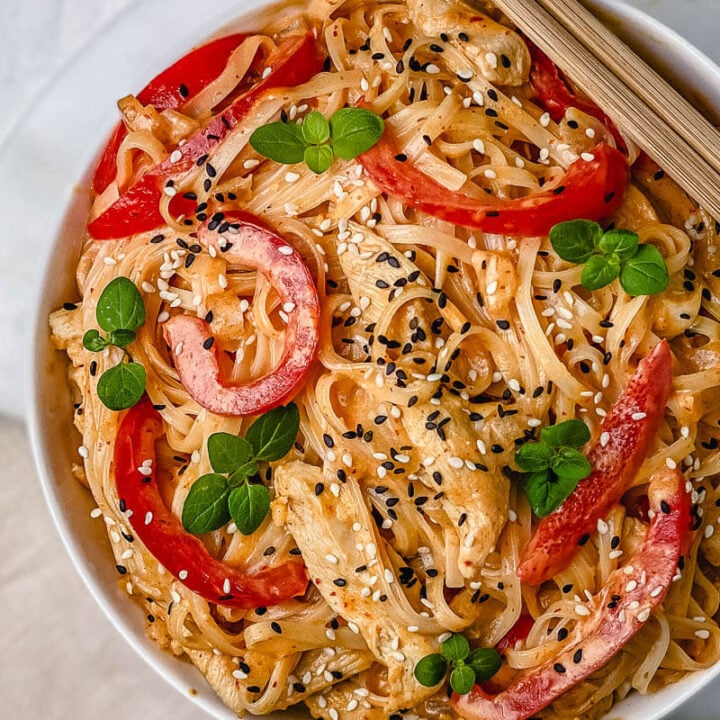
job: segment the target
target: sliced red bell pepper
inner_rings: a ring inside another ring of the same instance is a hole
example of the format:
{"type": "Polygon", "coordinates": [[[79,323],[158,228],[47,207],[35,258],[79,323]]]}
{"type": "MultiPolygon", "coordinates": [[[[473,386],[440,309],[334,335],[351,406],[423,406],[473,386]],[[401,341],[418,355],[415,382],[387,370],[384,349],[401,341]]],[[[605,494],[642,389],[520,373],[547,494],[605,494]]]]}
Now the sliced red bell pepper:
{"type": "Polygon", "coordinates": [[[672,359],[669,346],[664,339],[642,360],[621,396],[607,415],[602,425],[602,435],[589,452],[588,459],[593,467],[592,473],[578,484],[574,491],[555,512],[541,520],[525,552],[516,574],[525,582],[536,586],[549,579],[568,566],[583,541],[595,531],[599,519],[604,518],[613,506],[617,504],[643,462],[653,439],[662,421],[672,385],[672,359]]]}
{"type": "Polygon", "coordinates": [[[208,601],[226,606],[249,609],[274,605],[305,592],[307,580],[304,564],[298,561],[290,561],[276,567],[248,573],[213,558],[199,538],[187,533],[179,520],[164,504],[157,481],[155,443],[165,435],[161,417],[146,396],[127,412],[119,425],[114,450],[114,474],[119,499],[124,505],[130,523],[137,537],[164,568],[187,587],[208,601]],[[150,475],[142,474],[138,469],[150,460],[150,475]]]}
{"type": "Polygon", "coordinates": [[[567,110],[572,106],[597,119],[605,125],[614,137],[620,150],[626,151],[627,147],[621,135],[611,119],[596,105],[591,101],[577,96],[562,76],[558,67],[534,44],[528,39],[524,38],[530,52],[532,61],[530,73],[530,83],[538,102],[550,115],[555,122],[560,122],[565,116],[567,110]]]}
{"type": "Polygon", "coordinates": [[[535,622],[534,618],[528,614],[522,614],[513,626],[503,638],[496,644],[495,648],[500,654],[504,654],[508,650],[514,649],[518,641],[526,640],[535,622]]]}
{"type": "Polygon", "coordinates": [[[546,236],[553,226],[564,221],[580,218],[599,220],[611,214],[621,203],[628,180],[628,168],[624,156],[613,148],[601,143],[593,151],[593,160],[579,159],[569,167],[561,185],[519,199],[503,200],[490,197],[479,199],[446,188],[398,154],[393,142],[386,134],[373,148],[357,158],[368,175],[382,191],[437,218],[465,227],[478,228],[485,232],[523,237],[546,236]]]}
{"type": "Polygon", "coordinates": [[[650,501],[654,514],[646,538],[627,565],[613,572],[604,586],[589,604],[583,604],[588,614],[581,616],[560,653],[533,670],[524,673],[507,688],[493,697],[477,685],[467,696],[453,695],[452,705],[461,717],[471,720],[528,720],[569,689],[589,676],[615,656],[661,605],[676,574],[682,557],[687,550],[691,534],[691,501],[685,487],[687,481],[680,471],[665,469],[653,477],[650,487],[650,501]]]}
{"type": "Polygon", "coordinates": [[[175,315],[164,324],[164,337],[170,348],[178,375],[189,393],[200,405],[218,414],[235,416],[256,415],[287,401],[298,391],[314,358],[319,338],[319,301],[313,278],[299,254],[282,239],[251,216],[238,213],[220,218],[216,214],[211,221],[227,223],[230,231],[209,230],[207,224],[203,225],[198,234],[200,241],[217,249],[226,259],[238,265],[255,268],[266,276],[280,297],[287,320],[282,357],[277,367],[268,375],[247,384],[226,384],[220,376],[217,353],[209,325],[202,319],[188,315],[175,315]],[[224,238],[232,246],[223,250],[220,244],[224,238]]]}
{"type": "MultiPolygon", "coordinates": [[[[278,87],[291,87],[307,81],[321,69],[321,61],[317,53],[314,34],[310,32],[302,36],[289,38],[280,45],[267,61],[270,73],[237,99],[219,115],[215,116],[206,127],[196,133],[179,150],[182,156],[175,163],[168,159],[151,169],[137,181],[100,215],[89,223],[88,230],[91,237],[97,240],[115,239],[155,229],[164,223],[159,207],[162,194],[170,179],[176,184],[187,174],[206,162],[208,156],[237,124],[248,115],[255,103],[267,89],[278,87]]],[[[190,214],[195,206],[192,202],[183,204],[181,195],[175,197],[181,204],[177,210],[190,214]]]]}
{"type": "MultiPolygon", "coordinates": [[[[167,109],[181,108],[187,101],[195,96],[222,73],[232,52],[248,37],[244,34],[233,34],[212,41],[191,51],[158,75],[136,96],[142,105],[152,105],[159,111],[167,109]]],[[[116,159],[118,150],[127,133],[125,126],[120,122],[116,127],[105,148],[97,166],[91,186],[96,194],[101,194],[115,178],[117,170],[116,159]]]]}

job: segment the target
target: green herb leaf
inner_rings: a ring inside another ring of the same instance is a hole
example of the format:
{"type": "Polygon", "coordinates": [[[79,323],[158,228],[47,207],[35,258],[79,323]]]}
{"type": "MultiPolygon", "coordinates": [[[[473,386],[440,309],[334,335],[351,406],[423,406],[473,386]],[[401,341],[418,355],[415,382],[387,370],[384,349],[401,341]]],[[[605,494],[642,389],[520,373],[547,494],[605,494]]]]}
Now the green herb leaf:
{"type": "Polygon", "coordinates": [[[499,670],[501,666],[501,656],[494,648],[479,648],[472,651],[465,662],[474,672],[476,682],[483,682],[488,680],[494,676],[499,670]]]}
{"type": "Polygon", "coordinates": [[[96,309],[96,315],[98,323],[103,330],[110,332],[117,330],[135,330],[145,322],[146,313],[142,297],[135,284],[126,277],[118,277],[111,281],[105,288],[101,294],[96,309]]]}
{"type": "Polygon", "coordinates": [[[109,344],[122,348],[124,348],[136,339],[136,332],[133,330],[118,329],[111,332],[108,337],[109,344]]]}
{"type": "Polygon", "coordinates": [[[554,512],[575,489],[577,482],[557,477],[550,470],[527,475],[524,482],[524,489],[535,515],[542,518],[554,512]]]}
{"type": "Polygon", "coordinates": [[[307,144],[304,139],[301,127],[293,122],[274,122],[257,128],[249,138],[250,145],[260,154],[276,162],[284,164],[294,164],[302,162],[307,144]]]}
{"type": "Polygon", "coordinates": [[[603,236],[602,227],[597,223],[587,220],[580,219],[557,224],[552,228],[549,235],[552,246],[556,253],[564,260],[574,263],[584,263],[589,259],[603,236]]]}
{"type": "Polygon", "coordinates": [[[617,229],[613,229],[605,232],[598,244],[598,249],[604,254],[609,255],[615,253],[621,261],[627,260],[636,254],[639,244],[639,236],[635,233],[627,230],[617,229]]]}
{"type": "Polygon", "coordinates": [[[304,160],[310,170],[317,174],[321,174],[330,168],[333,162],[334,158],[333,152],[330,146],[326,145],[307,147],[304,153],[304,160]]]}
{"type": "Polygon", "coordinates": [[[589,441],[591,436],[590,431],[587,426],[583,421],[576,419],[571,419],[560,423],[542,428],[540,436],[542,441],[553,448],[568,447],[577,449],[585,444],[589,441]]]}
{"type": "Polygon", "coordinates": [[[425,687],[433,687],[439,684],[444,678],[447,671],[447,661],[441,654],[431,654],[422,658],[416,665],[414,669],[414,675],[417,681],[425,687]]]}
{"type": "Polygon", "coordinates": [[[255,484],[245,484],[233,489],[230,493],[228,502],[230,514],[238,529],[244,535],[252,535],[263,523],[270,509],[270,494],[268,488],[263,485],[255,484]]]}
{"type": "Polygon", "coordinates": [[[249,459],[249,460],[232,472],[229,478],[231,486],[236,487],[246,482],[248,478],[252,477],[258,473],[258,467],[257,462],[253,459],[249,459]]]}
{"type": "Polygon", "coordinates": [[[620,258],[615,254],[608,255],[596,255],[589,258],[583,269],[581,277],[581,284],[587,289],[592,291],[600,289],[607,286],[617,278],[620,272],[620,258]]]}
{"type": "Polygon", "coordinates": [[[646,295],[652,295],[662,292],[667,288],[669,281],[668,270],[663,257],[659,250],[654,245],[642,244],[635,255],[624,263],[620,276],[620,281],[623,288],[627,293],[633,296],[646,295]]]}
{"type": "Polygon", "coordinates": [[[551,467],[555,474],[561,479],[577,482],[589,476],[592,471],[592,466],[588,459],[579,451],[569,447],[565,447],[560,449],[553,460],[551,467]]]}
{"type": "Polygon", "coordinates": [[[450,675],[450,686],[455,692],[461,695],[469,694],[475,685],[475,673],[472,668],[466,665],[461,665],[453,669],[450,675]]]}
{"type": "Polygon", "coordinates": [[[321,112],[311,111],[305,118],[301,126],[302,135],[306,143],[313,145],[321,145],[329,140],[330,136],[330,124],[321,112]]]}
{"type": "Polygon", "coordinates": [[[247,439],[227,433],[222,432],[210,434],[207,443],[208,454],[213,470],[218,473],[230,473],[238,469],[252,458],[252,449],[247,439]]]}
{"type": "Polygon", "coordinates": [[[468,641],[465,636],[459,633],[453,633],[450,638],[444,641],[441,647],[442,655],[449,661],[463,660],[470,654],[470,649],[468,641]]]}
{"type": "Polygon", "coordinates": [[[228,508],[228,500],[230,489],[226,478],[218,474],[207,474],[198,478],[192,486],[185,500],[182,513],[182,524],[186,531],[197,535],[204,534],[219,529],[230,521],[230,514],[228,508]]]}
{"type": "Polygon", "coordinates": [[[109,341],[101,336],[98,330],[92,329],[86,332],[83,337],[83,346],[88,350],[92,352],[99,352],[106,348],[109,344],[109,341]]]}
{"type": "Polygon", "coordinates": [[[543,442],[529,442],[521,446],[516,453],[515,458],[517,465],[527,472],[531,472],[544,470],[550,467],[553,451],[551,447],[543,442]]]}
{"type": "Polygon", "coordinates": [[[297,406],[292,402],[285,406],[279,406],[259,417],[249,428],[246,434],[246,439],[250,443],[256,460],[275,461],[281,459],[292,449],[299,430],[300,418],[297,406]]]}
{"type": "Polygon", "coordinates": [[[352,159],[373,147],[384,133],[384,121],[380,116],[368,110],[360,108],[344,108],[335,112],[330,120],[331,134],[335,156],[345,159],[352,159]]]}
{"type": "Polygon", "coordinates": [[[105,406],[114,411],[124,410],[133,406],[140,400],[145,390],[146,380],[146,372],[143,366],[137,363],[123,363],[109,369],[103,373],[98,382],[97,389],[98,396],[105,406]]]}

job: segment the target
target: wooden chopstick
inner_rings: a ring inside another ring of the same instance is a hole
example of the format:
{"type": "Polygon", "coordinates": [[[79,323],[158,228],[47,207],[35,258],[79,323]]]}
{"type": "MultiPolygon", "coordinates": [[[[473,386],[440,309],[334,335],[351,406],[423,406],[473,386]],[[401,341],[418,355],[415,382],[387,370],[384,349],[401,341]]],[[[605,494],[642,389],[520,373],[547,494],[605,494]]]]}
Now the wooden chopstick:
{"type": "MultiPolygon", "coordinates": [[[[584,11],[576,0],[494,0],[494,4],[514,23],[590,97],[606,112],[621,129],[680,184],[686,192],[716,218],[720,218],[720,173],[714,163],[715,152],[709,151],[714,142],[720,146],[720,134],[711,126],[702,130],[708,134],[704,141],[699,143],[697,137],[692,145],[673,116],[668,120],[658,114],[645,97],[645,87],[639,80],[637,90],[631,87],[586,46],[556,17],[557,3],[564,3],[579,16],[579,9],[584,11]]],[[[624,53],[625,63],[634,63],[628,69],[639,68],[646,64],[627,48],[624,53]]],[[[676,113],[691,116],[692,106],[678,95],[676,113]]],[[[596,36],[594,41],[586,40],[593,50],[598,43],[596,36]]]]}
{"type": "Polygon", "coordinates": [[[720,172],[720,134],[710,122],[651,67],[577,0],[538,0],[540,4],[561,23],[639,96],[663,119],[674,128],[702,155],[720,172]]]}

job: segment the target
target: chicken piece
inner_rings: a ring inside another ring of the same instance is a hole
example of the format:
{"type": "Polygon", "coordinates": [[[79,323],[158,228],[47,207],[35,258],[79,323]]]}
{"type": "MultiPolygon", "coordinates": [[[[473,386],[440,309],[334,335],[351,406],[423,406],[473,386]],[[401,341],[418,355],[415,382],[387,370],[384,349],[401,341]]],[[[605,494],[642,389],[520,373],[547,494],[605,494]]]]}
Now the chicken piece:
{"type": "Polygon", "coordinates": [[[414,677],[414,667],[421,658],[438,650],[436,620],[421,615],[412,607],[396,577],[357,481],[349,474],[344,484],[335,484],[331,492],[331,479],[324,477],[322,469],[297,461],[280,465],[275,472],[276,497],[287,504],[287,525],[302,553],[310,578],[331,608],[361,634],[377,661],[387,668],[387,696],[381,700],[387,714],[412,705],[433,694],[433,690],[420,686],[414,677]],[[413,625],[418,632],[408,631],[413,625]]]}
{"type": "MultiPolygon", "coordinates": [[[[489,82],[504,86],[520,86],[528,80],[531,63],[530,55],[526,45],[517,33],[457,0],[408,0],[409,18],[426,36],[435,37],[445,34],[449,36],[449,42],[461,52],[480,72],[489,82]],[[457,37],[460,32],[468,35],[468,41],[463,41],[457,37]]],[[[456,72],[464,68],[452,68],[456,72]]]]}
{"type": "Polygon", "coordinates": [[[403,422],[410,441],[417,447],[421,447],[426,457],[424,463],[427,470],[419,476],[428,487],[443,491],[442,506],[458,536],[460,549],[458,558],[459,570],[464,578],[475,578],[487,557],[494,549],[507,518],[509,504],[509,482],[502,474],[496,456],[481,455],[476,443],[477,436],[468,417],[456,397],[445,395],[440,406],[424,404],[404,409],[403,422]]]}
{"type": "Polygon", "coordinates": [[[356,304],[361,308],[363,324],[378,322],[389,301],[408,289],[419,286],[429,287],[429,283],[414,263],[404,256],[396,247],[367,228],[350,222],[347,229],[355,236],[363,235],[363,240],[359,243],[350,243],[346,252],[339,255],[339,261],[356,304]],[[394,283],[405,280],[405,284],[400,288],[394,283]]]}

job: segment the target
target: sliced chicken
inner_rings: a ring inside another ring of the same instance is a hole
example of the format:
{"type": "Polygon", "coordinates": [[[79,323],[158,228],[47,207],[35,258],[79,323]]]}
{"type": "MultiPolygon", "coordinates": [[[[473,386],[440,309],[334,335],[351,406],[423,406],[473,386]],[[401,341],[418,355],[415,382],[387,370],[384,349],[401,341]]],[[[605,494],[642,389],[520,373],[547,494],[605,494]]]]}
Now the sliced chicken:
{"type": "Polygon", "coordinates": [[[433,690],[421,687],[414,677],[414,667],[421,658],[438,650],[436,621],[417,612],[406,597],[385,551],[384,546],[357,481],[349,474],[344,484],[338,484],[325,476],[320,468],[296,461],[277,467],[275,474],[275,489],[279,502],[287,504],[287,525],[302,553],[310,578],[331,608],[347,622],[349,627],[361,634],[377,661],[387,668],[386,696],[381,701],[387,714],[412,705],[433,694],[433,690]]]}
{"type": "MultiPolygon", "coordinates": [[[[442,34],[448,35],[449,40],[490,83],[506,86],[520,86],[528,80],[531,62],[529,51],[522,39],[516,32],[496,22],[489,17],[457,0],[408,0],[409,15],[413,23],[427,36],[438,37],[442,34]],[[458,37],[460,32],[467,36],[467,41],[458,37]]],[[[452,68],[457,72],[465,68],[452,68]]]]}

